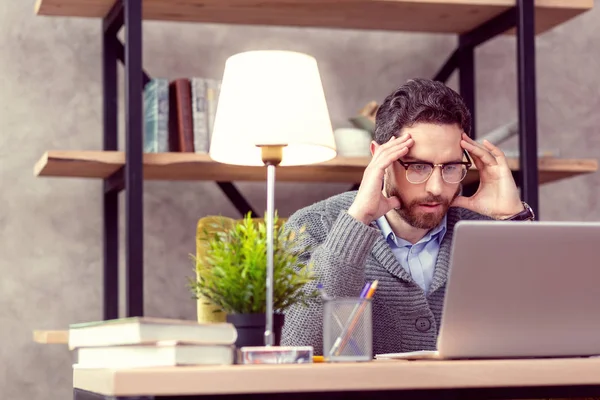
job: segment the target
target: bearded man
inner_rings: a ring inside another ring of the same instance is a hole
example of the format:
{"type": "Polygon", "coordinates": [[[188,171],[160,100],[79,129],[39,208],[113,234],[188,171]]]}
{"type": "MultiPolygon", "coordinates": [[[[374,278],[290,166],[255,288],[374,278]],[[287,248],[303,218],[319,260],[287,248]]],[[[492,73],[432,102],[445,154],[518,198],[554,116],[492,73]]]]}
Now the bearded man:
{"type": "MultiPolygon", "coordinates": [[[[490,219],[532,219],[531,209],[522,201],[503,152],[488,142],[480,144],[470,138],[471,116],[461,97],[442,83],[425,79],[411,79],[386,98],[377,111],[374,139],[370,147],[372,158],[365,170],[359,189],[334,196],[297,211],[286,222],[287,228],[295,230],[305,228],[303,244],[311,249],[301,255],[301,262],[311,262],[325,293],[334,297],[358,297],[366,283],[378,280],[378,287],[372,303],[373,347],[374,354],[429,350],[435,350],[442,313],[454,225],[461,220],[490,219]],[[480,176],[478,191],[471,197],[461,196],[461,184],[473,162],[477,168],[480,176]]],[[[312,345],[316,354],[322,354],[323,305],[321,300],[313,300],[308,306],[294,305],[286,313],[281,345],[312,345]]],[[[314,290],[316,283],[306,290],[314,290]]]]}

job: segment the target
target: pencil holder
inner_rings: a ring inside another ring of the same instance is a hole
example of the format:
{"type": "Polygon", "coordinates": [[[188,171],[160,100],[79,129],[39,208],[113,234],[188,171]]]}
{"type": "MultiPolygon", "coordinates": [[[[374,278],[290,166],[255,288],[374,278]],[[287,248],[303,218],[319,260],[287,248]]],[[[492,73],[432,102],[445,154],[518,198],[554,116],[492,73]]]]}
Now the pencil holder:
{"type": "Polygon", "coordinates": [[[330,362],[367,361],[372,360],[372,300],[360,298],[339,298],[326,300],[324,304],[323,337],[323,355],[325,360],[330,362]]]}

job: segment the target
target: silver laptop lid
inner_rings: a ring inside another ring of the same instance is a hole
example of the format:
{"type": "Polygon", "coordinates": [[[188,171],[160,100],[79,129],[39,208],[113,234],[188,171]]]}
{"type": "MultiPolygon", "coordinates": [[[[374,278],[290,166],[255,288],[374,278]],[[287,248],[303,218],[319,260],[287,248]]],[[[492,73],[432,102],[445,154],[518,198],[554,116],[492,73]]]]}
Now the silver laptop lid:
{"type": "Polygon", "coordinates": [[[461,221],[455,227],[450,267],[438,347],[441,356],[445,358],[572,356],[600,354],[600,223],[562,222],[529,222],[461,221]]]}

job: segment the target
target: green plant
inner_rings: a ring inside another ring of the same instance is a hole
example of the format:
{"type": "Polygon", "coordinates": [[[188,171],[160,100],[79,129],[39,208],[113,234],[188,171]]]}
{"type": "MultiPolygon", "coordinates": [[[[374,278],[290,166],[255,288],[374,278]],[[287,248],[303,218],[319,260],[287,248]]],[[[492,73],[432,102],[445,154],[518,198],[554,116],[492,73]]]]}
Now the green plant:
{"type": "MultiPolygon", "coordinates": [[[[242,220],[238,221],[230,228],[223,226],[213,226],[215,232],[209,233],[206,229],[200,239],[208,247],[202,260],[192,255],[195,264],[196,278],[189,281],[190,288],[196,299],[201,296],[229,314],[266,313],[266,299],[267,231],[265,222],[253,221],[249,212],[242,220]]],[[[292,305],[298,303],[306,305],[308,300],[317,296],[319,292],[305,290],[305,285],[315,279],[311,266],[300,261],[299,256],[309,248],[300,245],[304,229],[297,232],[285,229],[283,224],[278,224],[278,218],[276,214],[274,219],[273,246],[273,311],[282,312],[292,305]]]]}

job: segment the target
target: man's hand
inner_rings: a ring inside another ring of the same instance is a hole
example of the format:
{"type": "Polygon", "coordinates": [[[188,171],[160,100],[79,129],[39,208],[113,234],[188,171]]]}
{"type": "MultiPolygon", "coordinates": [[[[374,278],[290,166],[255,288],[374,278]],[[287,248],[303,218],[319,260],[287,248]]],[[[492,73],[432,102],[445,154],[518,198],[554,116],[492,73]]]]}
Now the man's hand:
{"type": "Polygon", "coordinates": [[[413,145],[414,141],[409,134],[404,134],[398,138],[392,137],[388,142],[383,144],[376,149],[370,162],[364,171],[362,180],[356,197],[348,212],[351,216],[360,221],[367,224],[380,217],[392,209],[400,206],[400,199],[393,197],[388,198],[383,195],[381,186],[383,181],[385,169],[401,157],[407,154],[409,147],[413,145]]]}
{"type": "Polygon", "coordinates": [[[502,219],[516,214],[524,209],[515,183],[503,152],[485,139],[482,145],[469,138],[467,134],[463,133],[461,146],[469,152],[479,172],[480,182],[477,192],[471,197],[460,196],[455,199],[451,206],[461,207],[497,219],[502,219]]]}

